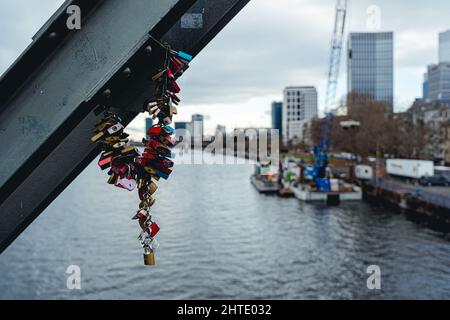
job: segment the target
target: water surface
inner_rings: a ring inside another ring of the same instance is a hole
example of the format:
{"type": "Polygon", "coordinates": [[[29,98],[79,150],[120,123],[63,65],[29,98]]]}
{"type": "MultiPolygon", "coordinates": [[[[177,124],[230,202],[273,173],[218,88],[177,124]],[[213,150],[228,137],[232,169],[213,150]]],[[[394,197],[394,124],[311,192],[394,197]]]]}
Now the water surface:
{"type": "Polygon", "coordinates": [[[162,245],[157,253],[157,267],[143,267],[142,251],[137,240],[138,226],[131,218],[139,201],[136,193],[118,189],[106,184],[107,176],[93,162],[0,257],[0,298],[7,299],[127,299],[323,299],[450,298],[450,242],[440,234],[409,221],[403,216],[363,202],[348,204],[333,208],[303,204],[295,199],[282,199],[258,194],[248,182],[253,169],[251,165],[178,165],[170,179],[160,183],[154,213],[161,230],[157,238],[162,245]],[[81,266],[82,290],[67,290],[65,269],[70,265],[81,266]],[[368,265],[379,265],[382,273],[382,290],[370,291],[366,286],[368,265]]]}

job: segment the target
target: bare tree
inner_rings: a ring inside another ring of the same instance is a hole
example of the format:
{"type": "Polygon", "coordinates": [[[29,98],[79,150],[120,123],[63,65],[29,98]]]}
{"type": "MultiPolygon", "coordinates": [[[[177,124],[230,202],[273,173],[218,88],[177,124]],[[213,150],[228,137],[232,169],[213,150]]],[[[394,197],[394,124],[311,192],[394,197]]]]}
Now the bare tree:
{"type": "MultiPolygon", "coordinates": [[[[390,109],[383,103],[374,101],[367,95],[352,93],[347,97],[347,104],[348,116],[334,116],[331,141],[331,148],[334,150],[353,153],[363,158],[378,155],[383,156],[387,154],[395,157],[422,158],[425,156],[424,151],[426,144],[426,127],[422,124],[413,124],[407,114],[393,114],[386,111],[390,109]],[[360,128],[352,130],[344,130],[340,125],[341,122],[350,119],[360,122],[360,128]]],[[[316,145],[320,142],[320,129],[321,123],[325,119],[315,119],[311,126],[311,138],[316,145]]]]}

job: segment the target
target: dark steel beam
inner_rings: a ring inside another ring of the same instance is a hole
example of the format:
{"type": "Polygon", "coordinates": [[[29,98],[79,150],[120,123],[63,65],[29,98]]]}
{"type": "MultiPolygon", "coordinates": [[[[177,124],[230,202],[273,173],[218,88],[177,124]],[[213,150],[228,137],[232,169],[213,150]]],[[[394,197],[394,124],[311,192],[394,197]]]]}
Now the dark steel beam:
{"type": "MultiPolygon", "coordinates": [[[[149,31],[164,36],[196,0],[128,0],[96,1],[95,6],[85,7],[86,3],[77,1],[67,1],[38,33],[33,42],[1,79],[0,88],[5,89],[0,105],[0,140],[3,149],[0,158],[0,251],[4,250],[35,218],[61,190],[61,184],[85,158],[84,149],[77,149],[77,144],[88,148],[89,141],[83,143],[81,139],[86,133],[76,136],[71,134],[96,106],[104,101],[103,87],[113,83],[119,76],[121,66],[130,60],[150,38],[149,31]],[[87,9],[81,30],[68,32],[65,23],[67,18],[66,7],[70,4],[80,4],[82,12],[87,9]],[[60,144],[66,139],[73,147],[60,144]]],[[[157,64],[157,57],[147,57],[150,63],[157,64]]]]}
{"type": "MultiPolygon", "coordinates": [[[[110,0],[101,2],[86,20],[79,31],[72,31],[46,59],[35,69],[28,70],[32,74],[0,109],[0,136],[2,140],[2,152],[0,156],[0,185],[9,185],[11,181],[11,173],[22,170],[24,162],[28,161],[31,155],[39,150],[46,141],[51,138],[54,132],[76,113],[82,102],[91,100],[119,69],[149,38],[149,31],[164,34],[194,2],[194,0],[169,0],[165,1],[149,0],[136,0],[130,1],[110,0]]],[[[57,41],[57,37],[47,37],[55,32],[51,23],[37,40],[36,46],[45,41],[57,41]]],[[[7,75],[4,83],[8,84],[12,77],[7,75]]],[[[67,17],[63,9],[61,15],[67,17]]],[[[20,60],[16,68],[21,66],[20,60]]],[[[2,196],[8,193],[2,192],[2,196]]]]}
{"type": "Polygon", "coordinates": [[[108,105],[121,115],[126,126],[142,111],[143,101],[152,98],[150,77],[155,71],[158,65],[158,48],[149,35],[170,43],[174,49],[197,55],[207,44],[250,0],[196,0],[189,5],[190,9],[185,15],[170,13],[176,19],[171,23],[164,19],[155,27],[149,30],[140,43],[135,47],[130,56],[114,68],[115,71],[102,86],[98,86],[90,99],[86,99],[53,133],[27,162],[29,170],[23,170],[24,165],[16,172],[9,185],[10,189],[3,188],[0,200],[0,253],[78,176],[78,174],[99,155],[99,148],[89,140],[91,133],[90,128],[97,118],[92,110],[98,105],[108,105]],[[131,69],[131,75],[125,77],[121,70],[127,67],[131,69]],[[112,92],[108,99],[101,93],[108,88],[112,92]],[[145,50],[149,45],[154,49],[151,55],[145,50]]]}

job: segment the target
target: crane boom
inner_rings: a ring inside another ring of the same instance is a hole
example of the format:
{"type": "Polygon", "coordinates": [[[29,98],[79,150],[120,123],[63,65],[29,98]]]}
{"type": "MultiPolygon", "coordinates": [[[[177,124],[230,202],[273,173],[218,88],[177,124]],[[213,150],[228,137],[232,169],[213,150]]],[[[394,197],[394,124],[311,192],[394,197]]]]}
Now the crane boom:
{"type": "Polygon", "coordinates": [[[343,47],[344,35],[347,12],[347,8],[348,0],[337,0],[334,29],[332,38],[331,42],[331,46],[329,66],[327,88],[325,102],[325,111],[328,112],[336,101],[336,95],[339,76],[340,71],[341,59],[343,47]]]}
{"type": "Polygon", "coordinates": [[[330,182],[327,176],[328,158],[328,152],[330,144],[333,119],[333,115],[330,111],[335,102],[340,70],[341,59],[343,46],[345,26],[347,13],[348,0],[337,0],[335,16],[335,21],[331,43],[331,48],[329,65],[327,89],[325,100],[325,111],[326,117],[321,124],[321,134],[320,145],[314,147],[314,176],[318,190],[326,192],[330,191],[330,182]]]}

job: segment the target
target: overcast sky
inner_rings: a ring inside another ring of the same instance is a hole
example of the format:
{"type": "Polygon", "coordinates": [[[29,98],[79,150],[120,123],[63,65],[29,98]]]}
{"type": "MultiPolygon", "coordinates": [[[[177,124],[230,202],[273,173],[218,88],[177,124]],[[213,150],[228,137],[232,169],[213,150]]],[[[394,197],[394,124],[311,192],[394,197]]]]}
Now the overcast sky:
{"type": "MultiPolygon", "coordinates": [[[[315,85],[318,89],[321,109],[323,105],[328,65],[329,47],[334,19],[335,0],[252,0],[200,54],[180,81],[182,104],[179,109],[178,120],[189,120],[192,113],[202,113],[208,115],[207,128],[211,132],[219,122],[228,127],[270,126],[270,105],[273,100],[281,100],[283,87],[293,85],[315,85]]],[[[395,107],[397,111],[405,110],[416,97],[421,96],[422,77],[428,64],[437,62],[438,32],[450,29],[450,0],[350,0],[348,31],[367,31],[367,8],[376,4],[381,10],[381,31],[395,31],[395,107]]],[[[33,35],[59,6],[63,0],[0,0],[0,73],[4,72],[30,42],[33,35]]],[[[342,60],[339,95],[344,95],[346,87],[346,61],[342,60]]],[[[144,123],[141,116],[132,126],[138,127],[144,123]]]]}

